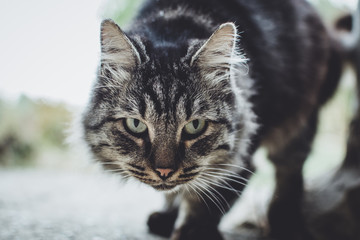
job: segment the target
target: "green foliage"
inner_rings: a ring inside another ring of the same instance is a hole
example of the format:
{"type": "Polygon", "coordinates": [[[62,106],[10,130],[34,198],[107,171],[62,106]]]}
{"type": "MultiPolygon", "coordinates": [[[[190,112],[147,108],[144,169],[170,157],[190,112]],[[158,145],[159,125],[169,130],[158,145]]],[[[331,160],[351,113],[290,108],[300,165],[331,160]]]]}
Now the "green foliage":
{"type": "Polygon", "coordinates": [[[340,7],[339,3],[336,7],[331,1],[327,0],[310,0],[311,3],[315,6],[317,10],[323,18],[327,25],[332,27],[334,23],[340,16],[344,15],[349,12],[349,8],[348,10],[344,5],[340,7]]]}
{"type": "Polygon", "coordinates": [[[110,18],[112,19],[122,27],[128,23],[134,16],[136,13],[136,11],[144,0],[108,0],[108,2],[103,6],[102,13],[102,18],[110,18]]]}
{"type": "MultiPolygon", "coordinates": [[[[53,150],[52,155],[46,155],[45,158],[52,161],[56,158],[54,152],[60,161],[65,160],[67,150],[64,144],[65,137],[65,130],[72,117],[63,104],[53,104],[37,100],[32,100],[23,95],[15,102],[11,102],[0,99],[0,166],[21,166],[38,164],[39,159],[46,153],[53,150]]],[[[326,154],[328,149],[334,149],[333,145],[340,145],[345,142],[346,134],[346,128],[349,121],[349,109],[342,106],[349,106],[355,97],[350,97],[349,87],[337,93],[337,99],[341,99],[341,104],[331,104],[336,106],[325,111],[322,118],[330,121],[322,121],[320,132],[324,137],[324,131],[326,139],[318,142],[335,143],[331,145],[318,146],[318,149],[325,149],[326,154]],[[329,141],[329,130],[331,135],[333,140],[329,141]],[[339,113],[339,109],[344,111],[339,113]]],[[[106,4],[102,6],[101,13],[101,18],[110,18],[114,20],[123,28],[135,15],[139,7],[144,0],[107,0],[106,4]]],[[[347,10],[334,7],[328,0],[310,0],[316,7],[330,26],[338,16],[344,14],[347,10]]],[[[325,156],[317,159],[329,157],[325,156]]]]}
{"type": "MultiPolygon", "coordinates": [[[[144,1],[145,0],[108,0],[103,6],[101,10],[101,18],[111,18],[116,22],[122,27],[128,23],[135,15],[137,10],[144,1]]],[[[340,0],[338,5],[334,6],[334,1],[324,0],[309,0],[317,9],[327,23],[328,25],[332,25],[335,19],[342,15],[349,12],[349,9],[347,9],[346,4],[340,4],[340,0]]]]}
{"type": "Polygon", "coordinates": [[[51,104],[40,101],[33,101],[25,96],[21,96],[16,103],[5,101],[0,99],[0,165],[6,166],[23,165],[31,165],[39,154],[47,149],[56,148],[65,149],[64,141],[66,136],[64,130],[67,124],[70,120],[70,114],[66,109],[64,105],[58,104],[51,104]]]}

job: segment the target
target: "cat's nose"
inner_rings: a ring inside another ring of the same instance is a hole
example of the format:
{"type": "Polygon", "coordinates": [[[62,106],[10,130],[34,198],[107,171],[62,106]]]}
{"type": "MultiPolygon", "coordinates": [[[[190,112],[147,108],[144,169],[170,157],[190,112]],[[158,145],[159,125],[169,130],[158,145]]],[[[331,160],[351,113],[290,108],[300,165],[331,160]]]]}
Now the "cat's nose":
{"type": "Polygon", "coordinates": [[[173,171],[174,173],[174,170],[170,168],[156,168],[156,171],[157,173],[160,177],[161,178],[164,180],[170,176],[173,171]]]}

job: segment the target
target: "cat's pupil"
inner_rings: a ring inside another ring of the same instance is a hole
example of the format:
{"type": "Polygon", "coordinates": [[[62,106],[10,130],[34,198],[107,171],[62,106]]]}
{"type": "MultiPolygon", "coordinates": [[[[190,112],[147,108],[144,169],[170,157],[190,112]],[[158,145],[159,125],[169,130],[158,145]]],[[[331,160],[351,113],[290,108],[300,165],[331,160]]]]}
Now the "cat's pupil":
{"type": "Polygon", "coordinates": [[[197,129],[199,126],[199,120],[195,120],[192,122],[194,129],[197,129]]]}
{"type": "Polygon", "coordinates": [[[133,122],[135,128],[137,128],[139,125],[140,121],[138,119],[134,119],[133,122]]]}

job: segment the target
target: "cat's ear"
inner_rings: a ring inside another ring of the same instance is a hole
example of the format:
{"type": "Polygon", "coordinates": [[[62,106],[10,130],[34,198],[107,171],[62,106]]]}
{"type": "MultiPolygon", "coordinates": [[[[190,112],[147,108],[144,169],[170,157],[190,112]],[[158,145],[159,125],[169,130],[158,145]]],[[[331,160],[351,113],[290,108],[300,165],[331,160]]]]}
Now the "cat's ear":
{"type": "Polygon", "coordinates": [[[101,28],[101,62],[107,64],[112,65],[116,65],[124,69],[128,69],[133,68],[136,64],[140,64],[141,62],[139,53],[131,41],[115,22],[109,19],[102,21],[101,28]]]}
{"type": "Polygon", "coordinates": [[[228,76],[232,64],[239,60],[238,52],[237,54],[236,49],[236,45],[237,33],[236,26],[232,23],[225,23],[218,27],[218,28],[192,57],[190,64],[192,66],[197,66],[200,70],[202,74],[206,79],[213,80],[220,80],[219,77],[224,80],[224,77],[228,76]]]}

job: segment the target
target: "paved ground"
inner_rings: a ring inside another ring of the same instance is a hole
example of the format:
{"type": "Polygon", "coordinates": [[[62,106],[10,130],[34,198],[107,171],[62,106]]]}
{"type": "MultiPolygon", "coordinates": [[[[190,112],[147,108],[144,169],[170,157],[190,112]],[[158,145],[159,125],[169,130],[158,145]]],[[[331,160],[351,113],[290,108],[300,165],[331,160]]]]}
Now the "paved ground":
{"type": "MultiPolygon", "coordinates": [[[[119,184],[118,180],[112,177],[91,173],[80,173],[63,171],[27,169],[29,170],[0,170],[0,240],[7,240],[33,240],[37,239],[52,240],[65,240],[69,239],[80,240],[136,240],[161,240],[162,238],[149,234],[146,225],[146,221],[148,214],[162,206],[162,196],[151,189],[146,187],[119,184]]],[[[226,239],[256,239],[248,235],[239,235],[227,232],[226,239]]]]}
{"type": "MultiPolygon", "coordinates": [[[[143,185],[122,184],[114,177],[94,172],[32,169],[22,170],[0,170],[0,240],[7,240],[165,240],[148,233],[146,225],[147,216],[162,206],[162,195],[143,185]]],[[[305,205],[306,221],[316,240],[360,240],[360,173],[358,169],[351,169],[330,174],[318,181],[314,182],[305,197],[305,205]]],[[[254,232],[249,231],[229,230],[238,223],[228,216],[228,220],[222,227],[226,240],[263,240],[254,232]]],[[[243,210],[238,213],[235,207],[234,211],[237,218],[242,214],[252,215],[243,210]]]]}
{"type": "Polygon", "coordinates": [[[124,239],[144,239],[144,235],[147,235],[146,239],[160,239],[147,234],[146,223],[146,215],[161,204],[161,197],[148,189],[140,188],[120,187],[114,179],[91,174],[62,172],[38,170],[13,170],[0,172],[0,239],[52,239],[57,240],[74,239],[79,240],[124,239]]]}

